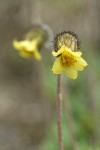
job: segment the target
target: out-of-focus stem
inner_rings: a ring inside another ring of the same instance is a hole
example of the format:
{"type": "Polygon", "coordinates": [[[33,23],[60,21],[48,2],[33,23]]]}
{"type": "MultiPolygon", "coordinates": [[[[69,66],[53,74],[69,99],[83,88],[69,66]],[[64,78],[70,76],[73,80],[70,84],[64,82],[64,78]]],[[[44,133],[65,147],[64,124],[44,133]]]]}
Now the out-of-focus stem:
{"type": "Polygon", "coordinates": [[[62,132],[62,101],[61,88],[61,75],[58,75],[57,78],[57,118],[58,130],[58,134],[59,146],[59,150],[63,150],[63,145],[62,132]]]}
{"type": "Polygon", "coordinates": [[[69,133],[71,142],[72,150],[77,150],[77,142],[74,129],[73,121],[73,117],[71,109],[71,107],[70,103],[68,99],[68,93],[66,89],[65,91],[65,87],[64,82],[63,80],[63,90],[64,104],[65,112],[66,110],[67,121],[69,133]]]}

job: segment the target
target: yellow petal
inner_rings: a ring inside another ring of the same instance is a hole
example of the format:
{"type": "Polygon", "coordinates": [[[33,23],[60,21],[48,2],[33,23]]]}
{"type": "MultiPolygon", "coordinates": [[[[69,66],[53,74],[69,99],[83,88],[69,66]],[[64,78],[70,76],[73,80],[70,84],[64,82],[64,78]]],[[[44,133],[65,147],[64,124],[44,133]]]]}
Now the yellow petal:
{"type": "Polygon", "coordinates": [[[26,41],[22,41],[18,42],[20,43],[20,48],[21,50],[25,50],[30,52],[34,51],[35,46],[33,42],[32,41],[24,40],[26,41]]]}
{"type": "Polygon", "coordinates": [[[52,51],[52,55],[55,56],[59,55],[58,54],[58,52],[52,51]]]}
{"type": "Polygon", "coordinates": [[[72,66],[74,66],[76,70],[80,71],[84,70],[84,66],[80,64],[77,62],[72,66]]]}
{"type": "Polygon", "coordinates": [[[82,54],[82,52],[78,51],[80,52],[74,52],[71,50],[72,49],[65,46],[62,46],[61,50],[62,49],[64,50],[61,52],[66,51],[70,53],[74,56],[76,57],[80,57],[82,54]]]}
{"type": "Polygon", "coordinates": [[[33,54],[34,56],[37,60],[41,60],[42,57],[41,56],[39,52],[37,51],[36,50],[33,54]]]}
{"type": "Polygon", "coordinates": [[[80,57],[82,54],[82,52],[78,51],[80,52],[74,52],[71,50],[72,49],[65,46],[65,50],[68,52],[69,52],[76,57],[80,57]]]}
{"type": "Polygon", "coordinates": [[[82,52],[73,52],[73,55],[76,57],[80,57],[82,54],[82,52]]]}
{"type": "Polygon", "coordinates": [[[64,70],[64,68],[61,61],[61,57],[59,57],[55,60],[52,70],[54,74],[59,74],[63,72],[64,70]]]}
{"type": "Polygon", "coordinates": [[[60,49],[60,50],[57,51],[59,52],[52,51],[52,55],[55,56],[57,56],[61,54],[62,52],[63,54],[64,49],[60,49]]]}
{"type": "Polygon", "coordinates": [[[20,50],[21,45],[19,44],[21,43],[15,40],[13,42],[14,49],[15,48],[18,50],[20,50]]]}
{"type": "Polygon", "coordinates": [[[64,50],[66,50],[66,46],[64,44],[57,52],[53,51],[52,52],[53,57],[54,56],[58,56],[59,55],[62,53],[63,53],[64,50]]]}
{"type": "Polygon", "coordinates": [[[81,57],[77,59],[77,63],[78,63],[83,66],[84,66],[84,67],[88,65],[86,61],[82,58],[81,57]]]}
{"type": "Polygon", "coordinates": [[[28,51],[32,52],[33,51],[37,51],[38,47],[37,49],[37,41],[35,40],[31,41],[30,40],[27,48],[28,51]]]}
{"type": "Polygon", "coordinates": [[[76,79],[78,75],[77,69],[76,71],[74,67],[66,67],[65,69],[66,75],[73,79],[76,79]]]}
{"type": "Polygon", "coordinates": [[[25,58],[30,58],[32,55],[32,53],[25,51],[20,51],[20,56],[24,57],[25,58]]]}
{"type": "Polygon", "coordinates": [[[31,43],[27,40],[18,42],[19,41],[14,40],[13,44],[14,48],[16,48],[18,50],[27,50],[29,48],[30,44],[31,43]]]}

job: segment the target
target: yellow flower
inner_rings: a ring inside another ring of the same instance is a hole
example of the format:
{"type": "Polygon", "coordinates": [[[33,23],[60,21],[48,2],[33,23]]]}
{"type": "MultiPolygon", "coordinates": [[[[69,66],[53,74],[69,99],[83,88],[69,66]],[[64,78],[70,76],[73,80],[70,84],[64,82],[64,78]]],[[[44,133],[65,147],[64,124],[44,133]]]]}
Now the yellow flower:
{"type": "Polygon", "coordinates": [[[13,44],[14,48],[18,50],[21,56],[25,58],[29,58],[33,56],[37,59],[40,60],[41,58],[41,56],[39,52],[38,51],[38,41],[39,40],[35,39],[30,41],[29,40],[19,41],[19,42],[15,40],[14,39],[13,44]]]}
{"type": "Polygon", "coordinates": [[[73,79],[76,79],[78,75],[78,71],[80,71],[85,70],[83,69],[87,66],[87,62],[81,57],[82,53],[83,52],[75,52],[71,51],[71,49],[67,47],[64,44],[59,51],[55,52],[54,51],[52,52],[53,56],[57,57],[54,63],[52,70],[54,74],[62,74],[60,73],[65,72],[67,76],[68,76],[73,79]]]}

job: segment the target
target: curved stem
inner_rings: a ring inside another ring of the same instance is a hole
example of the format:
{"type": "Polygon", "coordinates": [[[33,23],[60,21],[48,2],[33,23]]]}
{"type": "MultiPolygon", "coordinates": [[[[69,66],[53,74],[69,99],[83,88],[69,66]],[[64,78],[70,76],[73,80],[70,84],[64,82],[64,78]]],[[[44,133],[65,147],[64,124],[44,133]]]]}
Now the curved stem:
{"type": "Polygon", "coordinates": [[[63,150],[63,146],[62,133],[62,101],[61,88],[61,75],[58,75],[57,78],[57,119],[58,123],[57,121],[58,127],[58,134],[59,146],[59,150],[63,150]]]}

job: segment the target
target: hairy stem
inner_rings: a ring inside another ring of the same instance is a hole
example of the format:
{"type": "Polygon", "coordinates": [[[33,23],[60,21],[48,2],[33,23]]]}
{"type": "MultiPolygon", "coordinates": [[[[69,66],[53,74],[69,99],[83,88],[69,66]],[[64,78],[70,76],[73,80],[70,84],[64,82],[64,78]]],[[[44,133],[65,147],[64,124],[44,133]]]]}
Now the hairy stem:
{"type": "Polygon", "coordinates": [[[59,146],[59,150],[63,150],[63,145],[62,132],[62,101],[61,88],[61,75],[58,75],[57,78],[57,119],[58,123],[57,121],[58,127],[58,134],[59,146]]]}

